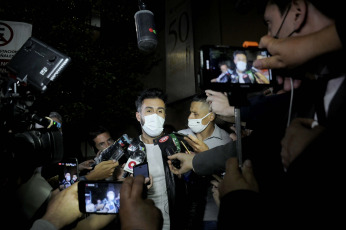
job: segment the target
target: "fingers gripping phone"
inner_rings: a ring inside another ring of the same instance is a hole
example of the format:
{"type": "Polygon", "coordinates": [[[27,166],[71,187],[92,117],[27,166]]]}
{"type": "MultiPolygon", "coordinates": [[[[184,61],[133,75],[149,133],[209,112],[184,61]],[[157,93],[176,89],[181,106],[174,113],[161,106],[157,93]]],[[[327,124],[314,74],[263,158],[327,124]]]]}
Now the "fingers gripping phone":
{"type": "Polygon", "coordinates": [[[119,212],[120,206],[120,191],[122,183],[121,181],[80,181],[78,184],[78,192],[79,208],[82,213],[89,214],[115,214],[119,212]]]}

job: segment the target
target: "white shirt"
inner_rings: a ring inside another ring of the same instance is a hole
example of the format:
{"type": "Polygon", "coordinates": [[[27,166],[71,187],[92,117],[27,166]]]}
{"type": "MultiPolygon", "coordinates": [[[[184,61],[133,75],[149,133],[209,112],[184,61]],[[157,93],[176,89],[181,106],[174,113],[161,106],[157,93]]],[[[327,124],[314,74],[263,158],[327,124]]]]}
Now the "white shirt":
{"type": "MultiPolygon", "coordinates": [[[[145,144],[148,164],[149,172],[152,176],[153,180],[153,185],[148,191],[148,198],[153,200],[156,206],[161,210],[163,217],[163,228],[161,229],[169,230],[170,228],[169,208],[167,191],[166,186],[165,174],[163,164],[162,153],[159,145],[149,144],[145,144]]],[[[141,135],[139,140],[142,140],[141,135]]]]}

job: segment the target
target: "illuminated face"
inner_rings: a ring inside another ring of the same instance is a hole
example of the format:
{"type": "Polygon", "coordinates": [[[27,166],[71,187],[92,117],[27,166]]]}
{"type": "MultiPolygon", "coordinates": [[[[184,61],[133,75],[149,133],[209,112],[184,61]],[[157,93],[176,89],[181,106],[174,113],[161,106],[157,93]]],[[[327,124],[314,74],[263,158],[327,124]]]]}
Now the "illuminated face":
{"type": "Polygon", "coordinates": [[[71,179],[70,173],[66,173],[65,176],[66,180],[68,181],[72,180],[71,179]]]}
{"type": "Polygon", "coordinates": [[[165,119],[166,114],[165,111],[165,105],[164,101],[158,98],[151,98],[149,99],[144,99],[142,105],[141,111],[139,114],[137,111],[136,116],[137,120],[141,122],[141,124],[145,124],[144,117],[145,116],[151,115],[156,113],[156,114],[164,119],[165,119]]]}
{"type": "Polygon", "coordinates": [[[234,59],[235,65],[238,61],[242,61],[246,63],[247,63],[247,59],[246,55],[242,54],[237,54],[234,59]]]}
{"type": "Polygon", "coordinates": [[[108,191],[107,196],[109,200],[114,200],[115,198],[115,193],[112,191],[108,191]]]}
{"type": "Polygon", "coordinates": [[[97,149],[99,150],[103,150],[105,149],[114,143],[114,140],[113,140],[108,132],[105,132],[100,134],[95,138],[93,140],[97,149]]]}
{"type": "MultiPolygon", "coordinates": [[[[195,101],[191,103],[190,110],[190,114],[188,118],[189,119],[198,119],[202,118],[208,114],[209,112],[209,108],[205,103],[201,102],[200,102],[195,101]]],[[[209,115],[202,120],[202,124],[205,125],[210,121],[210,115],[209,115]]]]}
{"type": "Polygon", "coordinates": [[[226,73],[228,69],[227,65],[224,64],[220,66],[220,69],[222,73],[226,73]]]}

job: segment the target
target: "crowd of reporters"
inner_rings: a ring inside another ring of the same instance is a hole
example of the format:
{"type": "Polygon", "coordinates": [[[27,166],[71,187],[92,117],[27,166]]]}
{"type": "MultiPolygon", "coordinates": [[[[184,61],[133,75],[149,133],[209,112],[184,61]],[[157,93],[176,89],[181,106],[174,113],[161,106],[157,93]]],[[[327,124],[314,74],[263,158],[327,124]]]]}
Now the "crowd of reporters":
{"type": "MultiPolygon", "coordinates": [[[[345,92],[344,84],[345,72],[342,67],[345,60],[343,45],[345,41],[345,31],[338,17],[332,17],[327,8],[323,9],[322,1],[287,1],[282,5],[276,1],[269,1],[264,17],[268,24],[268,35],[261,38],[260,47],[265,48],[273,55],[269,58],[256,60],[253,65],[259,69],[266,68],[279,69],[278,81],[282,83],[282,88],[271,95],[256,95],[248,99],[250,104],[240,108],[243,119],[251,132],[244,136],[237,134],[235,138],[242,138],[244,163],[237,160],[236,141],[230,140],[225,144],[209,148],[193,134],[183,138],[193,149],[192,155],[182,151],[168,158],[168,167],[173,174],[186,179],[187,173],[192,172],[199,176],[209,176],[225,172],[223,177],[217,177],[212,183],[217,192],[216,202],[220,202],[217,223],[217,229],[229,229],[235,226],[249,226],[294,225],[298,223],[317,226],[326,223],[332,224],[340,223],[339,212],[335,205],[342,207],[344,199],[342,181],[344,173],[342,163],[344,148],[342,135],[337,131],[345,129],[345,92]],[[301,78],[292,80],[288,74],[302,73],[303,69],[305,76],[318,76],[318,78],[301,78]],[[175,167],[171,162],[175,159],[180,160],[180,167],[175,167]],[[322,102],[323,114],[318,112],[322,102]],[[290,99],[294,92],[294,100],[290,99]],[[289,109],[293,102],[293,110],[289,109]],[[277,12],[277,19],[273,16],[277,12]]],[[[120,224],[112,227],[124,229],[162,229],[164,222],[162,210],[156,206],[153,200],[142,197],[144,193],[154,185],[144,186],[146,179],[142,176],[123,178],[123,166],[117,161],[110,160],[101,162],[91,169],[92,160],[82,163],[80,168],[89,171],[81,178],[85,180],[104,180],[110,177],[115,180],[123,180],[121,190],[119,215],[91,215],[86,217],[79,211],[77,187],[78,182],[61,191],[49,191],[40,202],[44,208],[40,208],[40,215],[31,213],[30,229],[62,229],[68,227],[72,229],[98,229],[107,228],[111,222],[118,218],[120,224]]],[[[210,107],[210,112],[225,118],[234,117],[234,107],[230,105],[228,95],[221,92],[206,90],[207,101],[210,107]]],[[[102,140],[106,149],[113,140],[109,135],[102,140]]],[[[142,135],[146,134],[142,118],[139,114],[138,120],[144,129],[142,135]]],[[[5,203],[17,207],[18,201],[5,203]]]]}

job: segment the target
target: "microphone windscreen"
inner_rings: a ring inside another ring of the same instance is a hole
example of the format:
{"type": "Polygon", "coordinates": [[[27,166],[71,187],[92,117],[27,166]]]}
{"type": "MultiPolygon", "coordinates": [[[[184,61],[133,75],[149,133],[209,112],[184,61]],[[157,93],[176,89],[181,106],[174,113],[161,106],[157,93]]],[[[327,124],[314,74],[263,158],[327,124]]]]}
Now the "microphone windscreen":
{"type": "Polygon", "coordinates": [[[147,52],[151,52],[154,51],[157,46],[158,41],[157,40],[156,29],[155,31],[154,15],[151,11],[147,10],[141,10],[136,12],[134,16],[136,29],[137,39],[138,48],[143,51],[147,52]]]}

